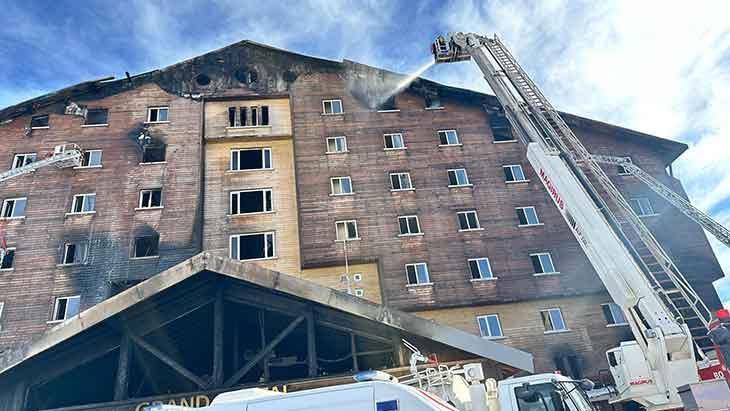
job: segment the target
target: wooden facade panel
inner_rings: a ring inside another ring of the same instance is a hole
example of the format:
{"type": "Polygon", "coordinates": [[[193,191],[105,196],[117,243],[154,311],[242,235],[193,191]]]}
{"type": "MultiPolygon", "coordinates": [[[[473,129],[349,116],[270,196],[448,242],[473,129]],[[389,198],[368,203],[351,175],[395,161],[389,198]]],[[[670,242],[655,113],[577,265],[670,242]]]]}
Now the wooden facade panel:
{"type": "MultiPolygon", "coordinates": [[[[354,264],[349,266],[349,282],[352,293],[357,296],[356,291],[359,288],[363,293],[362,298],[372,301],[378,304],[382,302],[378,268],[377,264],[373,263],[367,264],[354,264]],[[361,279],[357,280],[358,275],[361,279]]],[[[343,279],[346,271],[344,265],[338,266],[315,268],[302,270],[302,278],[306,279],[325,286],[344,292],[348,292],[348,281],[343,279]]]]}

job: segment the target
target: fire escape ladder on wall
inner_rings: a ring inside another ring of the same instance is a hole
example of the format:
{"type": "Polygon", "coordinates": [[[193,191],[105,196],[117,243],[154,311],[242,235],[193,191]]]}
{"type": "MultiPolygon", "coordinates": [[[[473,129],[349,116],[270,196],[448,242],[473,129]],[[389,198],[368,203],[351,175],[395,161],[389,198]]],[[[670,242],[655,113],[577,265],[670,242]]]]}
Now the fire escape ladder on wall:
{"type": "Polygon", "coordinates": [[[523,99],[523,106],[550,137],[544,139],[548,150],[557,149],[568,163],[573,163],[575,172],[599,195],[598,201],[608,216],[619,224],[616,231],[630,250],[654,290],[678,322],[686,323],[698,348],[704,351],[712,350],[711,343],[707,335],[709,322],[713,315],[675,265],[603,170],[520,66],[499,39],[495,38],[482,38],[482,42],[501,67],[503,72],[523,99]]]}

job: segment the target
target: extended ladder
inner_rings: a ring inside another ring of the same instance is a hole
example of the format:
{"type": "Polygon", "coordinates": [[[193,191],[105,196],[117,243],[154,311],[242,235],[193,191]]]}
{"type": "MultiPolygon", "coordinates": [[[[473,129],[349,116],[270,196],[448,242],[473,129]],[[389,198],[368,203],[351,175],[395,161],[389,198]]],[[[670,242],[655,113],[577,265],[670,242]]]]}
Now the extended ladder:
{"type": "Polygon", "coordinates": [[[21,175],[27,174],[45,166],[54,165],[59,168],[64,168],[80,166],[83,156],[82,150],[75,144],[66,144],[55,146],[50,156],[42,160],[32,162],[23,166],[9,170],[0,174],[0,183],[21,175]]]}
{"type": "Polygon", "coordinates": [[[709,349],[710,342],[707,336],[709,322],[712,318],[712,314],[672,261],[599,165],[536,86],[499,39],[495,36],[494,38],[481,37],[481,42],[490,52],[523,100],[522,104],[524,108],[549,137],[545,142],[557,149],[568,162],[573,164],[575,173],[598,194],[597,203],[609,220],[615,221],[614,228],[633,255],[656,293],[678,322],[688,324],[695,342],[703,351],[709,349]],[[610,205],[603,199],[608,198],[610,205]]]}

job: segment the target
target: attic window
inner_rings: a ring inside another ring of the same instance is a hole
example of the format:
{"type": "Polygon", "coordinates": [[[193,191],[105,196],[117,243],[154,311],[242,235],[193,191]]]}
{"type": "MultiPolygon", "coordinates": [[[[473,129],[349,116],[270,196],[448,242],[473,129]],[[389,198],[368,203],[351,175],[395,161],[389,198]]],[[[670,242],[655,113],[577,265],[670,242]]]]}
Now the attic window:
{"type": "Polygon", "coordinates": [[[39,129],[48,128],[49,126],[49,115],[42,115],[38,116],[33,116],[31,119],[31,129],[39,129]]]}
{"type": "Polygon", "coordinates": [[[443,108],[439,97],[437,94],[427,94],[425,97],[425,108],[428,109],[439,109],[443,108]]]}
{"type": "Polygon", "coordinates": [[[90,126],[97,125],[108,125],[108,109],[102,108],[98,108],[96,109],[89,109],[87,112],[86,120],[84,125],[90,126]]]}
{"type": "Polygon", "coordinates": [[[210,84],[211,80],[209,76],[203,73],[201,73],[195,77],[195,81],[198,85],[202,86],[206,86],[210,84]]]}
{"type": "Polygon", "coordinates": [[[149,145],[144,147],[143,150],[142,163],[155,163],[164,162],[165,160],[166,145],[149,145]]]}
{"type": "Polygon", "coordinates": [[[269,125],[269,106],[252,106],[248,107],[228,107],[228,127],[238,127],[255,126],[259,125],[264,126],[269,125]]]}

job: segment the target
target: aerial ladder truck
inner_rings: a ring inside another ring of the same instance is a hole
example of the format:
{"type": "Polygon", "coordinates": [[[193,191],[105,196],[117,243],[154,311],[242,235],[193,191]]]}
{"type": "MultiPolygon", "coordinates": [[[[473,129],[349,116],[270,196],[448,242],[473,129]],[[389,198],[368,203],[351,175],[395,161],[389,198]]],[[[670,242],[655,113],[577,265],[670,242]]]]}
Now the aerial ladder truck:
{"type": "Polygon", "coordinates": [[[527,148],[527,158],[570,228],[614,302],[620,306],[635,338],[607,352],[609,367],[615,383],[616,394],[613,402],[634,400],[650,411],[683,407],[677,387],[699,382],[701,373],[710,369],[713,376],[723,378],[727,371],[705,354],[709,344],[707,330],[713,315],[606,174],[599,164],[613,164],[622,166],[724,243],[730,245],[728,230],[642,170],[625,159],[590,154],[496,35],[492,38],[472,33],[450,33],[447,38],[438,37],[431,47],[436,63],[473,60],[483,72],[485,79],[495,94],[514,133],[527,148]]]}

